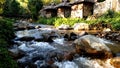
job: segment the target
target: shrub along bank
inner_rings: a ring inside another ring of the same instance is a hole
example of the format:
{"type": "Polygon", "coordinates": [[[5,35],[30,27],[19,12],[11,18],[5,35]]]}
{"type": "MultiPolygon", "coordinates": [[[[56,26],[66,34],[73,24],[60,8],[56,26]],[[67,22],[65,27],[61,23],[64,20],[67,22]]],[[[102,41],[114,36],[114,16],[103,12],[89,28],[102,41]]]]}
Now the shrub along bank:
{"type": "Polygon", "coordinates": [[[0,68],[17,68],[17,63],[13,60],[12,59],[9,54],[7,48],[10,44],[10,40],[14,37],[14,33],[12,24],[13,20],[9,19],[6,19],[0,18],[0,68]]]}

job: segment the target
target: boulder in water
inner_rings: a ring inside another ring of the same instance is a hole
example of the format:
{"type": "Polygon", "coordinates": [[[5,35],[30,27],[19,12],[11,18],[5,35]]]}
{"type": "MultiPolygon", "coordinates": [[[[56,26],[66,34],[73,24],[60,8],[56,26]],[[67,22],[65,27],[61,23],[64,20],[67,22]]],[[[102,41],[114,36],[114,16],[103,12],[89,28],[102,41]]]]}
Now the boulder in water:
{"type": "Polygon", "coordinates": [[[78,38],[77,34],[76,34],[73,32],[71,32],[70,35],[70,40],[74,40],[78,38]]]}
{"type": "Polygon", "coordinates": [[[16,40],[23,41],[31,41],[35,39],[34,37],[33,37],[26,36],[22,37],[16,40]]]}
{"type": "Polygon", "coordinates": [[[85,53],[82,53],[86,56],[90,56],[94,58],[94,57],[97,58],[107,58],[112,57],[112,52],[111,54],[110,50],[106,45],[106,43],[109,43],[104,40],[100,38],[95,37],[95,36],[90,35],[86,35],[82,37],[81,37],[73,42],[78,46],[79,46],[80,50],[85,53]]]}
{"type": "Polygon", "coordinates": [[[120,68],[120,57],[118,57],[111,59],[111,62],[110,63],[116,68],[120,68]]]}

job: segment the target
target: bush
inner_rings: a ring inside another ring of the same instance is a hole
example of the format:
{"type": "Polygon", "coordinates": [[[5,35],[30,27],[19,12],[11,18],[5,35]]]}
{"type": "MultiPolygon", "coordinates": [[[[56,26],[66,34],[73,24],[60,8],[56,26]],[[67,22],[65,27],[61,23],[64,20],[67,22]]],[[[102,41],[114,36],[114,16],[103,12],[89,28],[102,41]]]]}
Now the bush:
{"type": "Polygon", "coordinates": [[[110,10],[109,10],[97,19],[97,22],[103,21],[111,24],[113,29],[116,30],[120,30],[120,13],[110,10]]]}
{"type": "Polygon", "coordinates": [[[20,8],[20,4],[15,0],[5,0],[4,6],[3,9],[3,15],[7,17],[8,16],[13,17],[17,17],[19,14],[20,8]]]}
{"type": "Polygon", "coordinates": [[[10,46],[9,41],[13,38],[14,34],[12,23],[12,20],[8,19],[0,19],[0,68],[17,68],[17,63],[13,60],[12,59],[9,54],[7,48],[7,47],[9,44],[10,46]]]}
{"type": "Polygon", "coordinates": [[[7,19],[0,19],[0,38],[4,39],[6,42],[9,42],[11,38],[12,40],[14,36],[13,24],[12,26],[12,20],[5,18],[7,19]]]}
{"type": "Polygon", "coordinates": [[[13,60],[12,59],[9,55],[9,54],[6,48],[0,47],[0,68],[17,68],[17,65],[15,61],[13,60]]]}

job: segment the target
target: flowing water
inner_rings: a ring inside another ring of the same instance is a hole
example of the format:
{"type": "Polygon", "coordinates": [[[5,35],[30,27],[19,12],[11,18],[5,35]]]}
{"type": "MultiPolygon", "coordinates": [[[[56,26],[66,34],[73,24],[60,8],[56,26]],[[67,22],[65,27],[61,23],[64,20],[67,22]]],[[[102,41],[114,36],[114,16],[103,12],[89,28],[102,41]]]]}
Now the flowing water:
{"type": "MultiPolygon", "coordinates": [[[[48,34],[48,36],[51,32],[56,31],[56,30],[49,28],[43,28],[39,29],[35,29],[29,30],[18,31],[15,33],[17,37],[16,37],[14,41],[18,44],[13,45],[15,46],[9,49],[12,51],[19,52],[25,55],[17,59],[18,65],[19,63],[20,68],[30,68],[30,67],[32,68],[31,65],[36,66],[35,68],[113,68],[115,67],[111,65],[110,62],[111,59],[107,59],[103,61],[104,60],[96,59],[91,59],[88,57],[78,56],[76,57],[74,56],[73,60],[65,60],[64,61],[63,56],[66,51],[69,52],[73,50],[75,48],[70,44],[74,41],[67,41],[62,37],[64,36],[60,36],[58,33],[54,34],[58,37],[54,38],[53,37],[53,42],[51,43],[44,41],[40,41],[40,42],[33,40],[28,41],[24,41],[16,40],[16,39],[24,37],[30,37],[39,38],[43,38],[43,35],[48,34]],[[49,65],[54,65],[58,67],[46,67],[49,65]]],[[[101,42],[110,43],[109,41],[105,42],[105,40],[101,39],[100,40],[101,42]]],[[[45,37],[44,38],[45,40],[45,37]]]]}

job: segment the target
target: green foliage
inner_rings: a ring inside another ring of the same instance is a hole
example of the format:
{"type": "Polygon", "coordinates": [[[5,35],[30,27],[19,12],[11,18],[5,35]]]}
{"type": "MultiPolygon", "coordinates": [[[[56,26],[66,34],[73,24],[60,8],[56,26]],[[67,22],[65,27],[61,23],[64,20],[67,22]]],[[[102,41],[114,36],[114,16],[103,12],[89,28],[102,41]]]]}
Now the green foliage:
{"type": "Polygon", "coordinates": [[[38,18],[39,12],[43,5],[43,4],[41,0],[28,0],[28,7],[30,11],[32,18],[32,19],[37,20],[38,18]]]}
{"type": "Polygon", "coordinates": [[[9,39],[12,39],[14,35],[13,31],[14,33],[13,29],[12,22],[12,20],[8,19],[0,19],[0,38],[1,38],[8,42],[11,40],[9,39]]]}
{"type": "Polygon", "coordinates": [[[8,44],[9,46],[9,42],[13,37],[14,33],[12,23],[13,20],[9,19],[4,19],[0,18],[0,68],[17,68],[17,63],[13,60],[12,59],[9,54],[7,48],[8,44]]]}
{"type": "Polygon", "coordinates": [[[0,68],[17,68],[17,65],[15,61],[13,60],[12,59],[9,55],[9,54],[6,48],[0,47],[0,68]]]}
{"type": "Polygon", "coordinates": [[[3,6],[5,2],[5,0],[0,0],[0,14],[4,13],[3,12],[3,6]]]}
{"type": "Polygon", "coordinates": [[[79,18],[59,18],[55,20],[54,25],[57,26],[61,25],[62,24],[66,24],[71,26],[75,24],[75,23],[84,22],[84,20],[79,18]]]}
{"type": "Polygon", "coordinates": [[[62,24],[66,24],[71,26],[75,24],[73,23],[84,22],[84,20],[79,18],[42,18],[41,16],[37,22],[43,24],[53,25],[58,26],[62,24]]]}
{"type": "Polygon", "coordinates": [[[61,2],[61,0],[42,0],[42,1],[44,5],[48,5],[53,2],[57,4],[61,2]]]}
{"type": "Polygon", "coordinates": [[[113,10],[109,10],[97,19],[97,22],[103,21],[111,24],[113,29],[116,30],[120,30],[120,13],[119,12],[111,11],[113,10]]]}
{"type": "Polygon", "coordinates": [[[15,0],[6,0],[4,6],[3,11],[3,15],[6,16],[18,16],[19,14],[20,7],[19,3],[15,0]]]}
{"type": "Polygon", "coordinates": [[[92,25],[96,24],[100,24],[98,23],[102,22],[106,23],[111,24],[112,28],[115,30],[120,30],[120,13],[112,11],[113,10],[108,10],[108,11],[99,17],[98,19],[94,20],[86,20],[78,18],[41,18],[41,16],[37,22],[38,22],[38,23],[51,25],[51,24],[56,26],[60,26],[62,24],[67,24],[71,26],[72,26],[76,23],[85,22],[83,23],[94,24],[92,25]]]}
{"type": "Polygon", "coordinates": [[[41,24],[43,24],[54,25],[54,21],[58,18],[46,18],[40,17],[38,21],[37,22],[41,24]]]}

